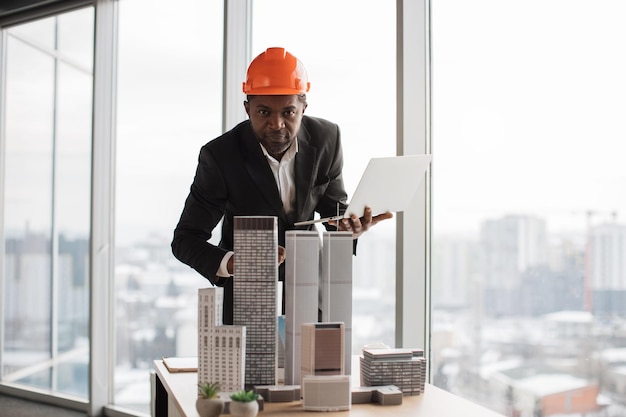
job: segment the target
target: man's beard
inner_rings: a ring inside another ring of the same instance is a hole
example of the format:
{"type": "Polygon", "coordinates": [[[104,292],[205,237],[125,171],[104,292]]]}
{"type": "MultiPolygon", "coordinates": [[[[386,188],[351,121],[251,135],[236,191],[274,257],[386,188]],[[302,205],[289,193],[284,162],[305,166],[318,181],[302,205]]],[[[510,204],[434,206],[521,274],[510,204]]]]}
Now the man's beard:
{"type": "Polygon", "coordinates": [[[282,154],[288,150],[291,145],[293,141],[286,135],[267,135],[262,142],[264,146],[269,153],[273,155],[282,154]],[[280,139],[277,141],[271,139],[273,139],[280,139]]]}

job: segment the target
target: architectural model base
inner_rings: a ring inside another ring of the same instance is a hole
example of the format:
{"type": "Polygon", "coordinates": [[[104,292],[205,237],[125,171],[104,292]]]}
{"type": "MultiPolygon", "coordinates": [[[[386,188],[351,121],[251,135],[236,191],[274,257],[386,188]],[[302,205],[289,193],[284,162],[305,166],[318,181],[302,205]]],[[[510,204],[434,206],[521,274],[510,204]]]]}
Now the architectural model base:
{"type": "MultiPolygon", "coordinates": [[[[356,387],[351,390],[351,404],[357,404],[376,403],[384,406],[397,405],[401,405],[403,401],[403,393],[397,386],[391,385],[379,386],[356,387]]],[[[292,402],[301,400],[301,391],[299,385],[275,385],[269,386],[255,386],[254,390],[265,399],[265,402],[292,402]]]]}

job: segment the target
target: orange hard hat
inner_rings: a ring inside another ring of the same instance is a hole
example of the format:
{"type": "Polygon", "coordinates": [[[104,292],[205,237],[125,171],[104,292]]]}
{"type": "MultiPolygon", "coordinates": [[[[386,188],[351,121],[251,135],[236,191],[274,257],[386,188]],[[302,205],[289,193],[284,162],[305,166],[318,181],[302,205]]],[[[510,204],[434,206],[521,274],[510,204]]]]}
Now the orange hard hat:
{"type": "Polygon", "coordinates": [[[243,84],[243,92],[248,95],[296,95],[303,94],[309,91],[310,87],[306,71],[302,63],[294,56],[283,48],[278,47],[269,48],[256,57],[250,64],[247,71],[247,76],[246,80],[243,84]]]}

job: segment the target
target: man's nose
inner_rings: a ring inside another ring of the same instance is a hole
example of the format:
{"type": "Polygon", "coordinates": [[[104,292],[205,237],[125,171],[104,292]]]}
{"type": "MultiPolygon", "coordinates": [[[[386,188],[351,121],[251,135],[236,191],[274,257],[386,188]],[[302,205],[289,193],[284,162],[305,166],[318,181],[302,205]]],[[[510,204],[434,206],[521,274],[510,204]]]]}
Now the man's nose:
{"type": "Polygon", "coordinates": [[[270,127],[275,130],[281,129],[285,126],[283,117],[279,114],[272,114],[269,119],[270,127]]]}

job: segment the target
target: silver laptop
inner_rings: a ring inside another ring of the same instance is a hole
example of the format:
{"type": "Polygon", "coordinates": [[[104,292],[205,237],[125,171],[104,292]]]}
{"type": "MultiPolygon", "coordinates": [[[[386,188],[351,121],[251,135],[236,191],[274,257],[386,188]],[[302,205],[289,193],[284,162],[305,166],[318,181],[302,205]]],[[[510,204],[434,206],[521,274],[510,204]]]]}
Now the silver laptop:
{"type": "Polygon", "coordinates": [[[346,210],[343,215],[294,223],[296,227],[321,222],[326,222],[348,217],[352,214],[362,217],[366,206],[371,208],[373,216],[387,212],[397,212],[404,211],[409,205],[414,197],[417,190],[423,182],[426,171],[432,159],[431,153],[424,155],[413,155],[373,158],[369,161],[346,210]]]}

